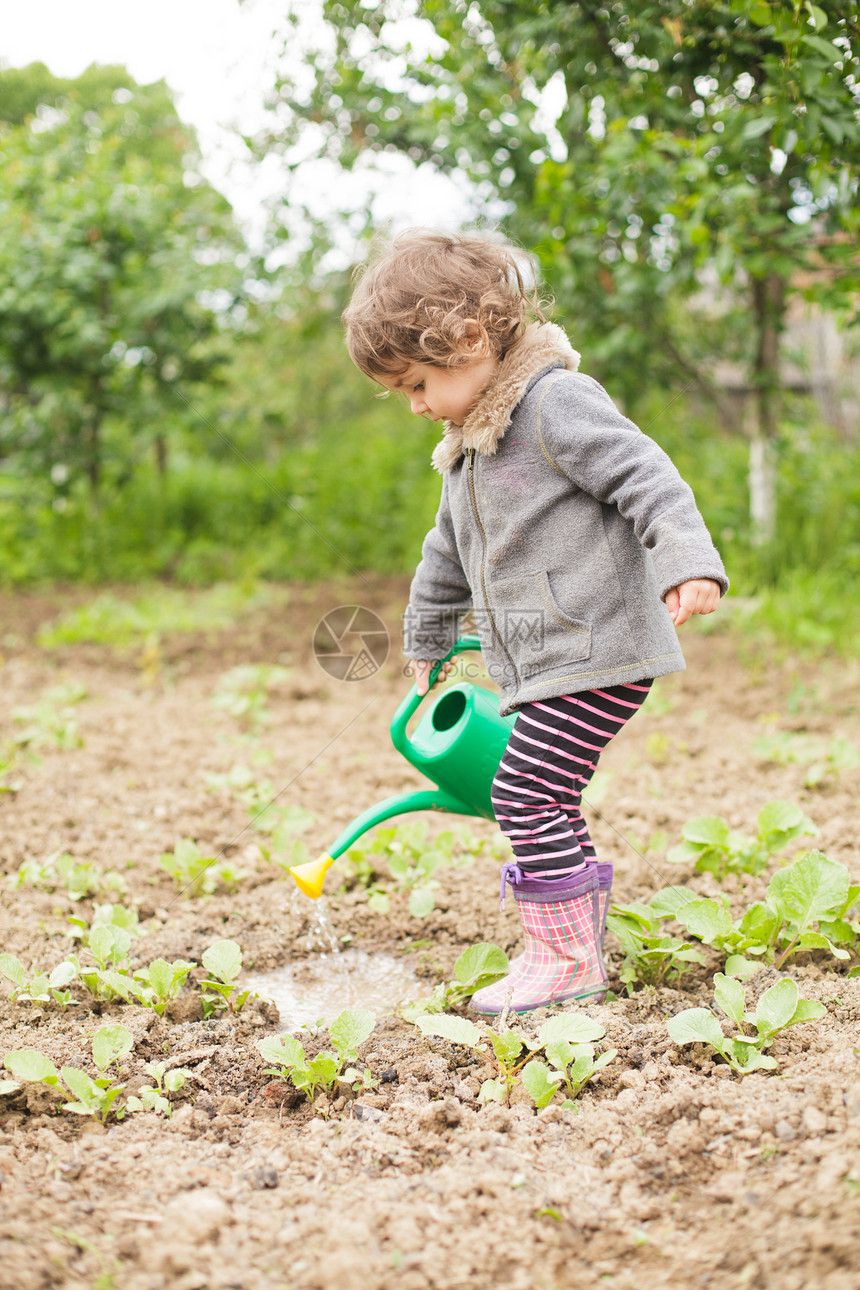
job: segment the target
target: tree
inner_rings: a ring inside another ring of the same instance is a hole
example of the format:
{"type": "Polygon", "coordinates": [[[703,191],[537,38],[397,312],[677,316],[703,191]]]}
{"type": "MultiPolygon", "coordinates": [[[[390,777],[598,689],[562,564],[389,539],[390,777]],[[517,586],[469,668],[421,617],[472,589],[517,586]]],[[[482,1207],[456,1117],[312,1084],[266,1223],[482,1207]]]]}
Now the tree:
{"type": "Polygon", "coordinates": [[[745,361],[756,414],[752,431],[753,511],[760,537],[773,535],[773,474],[770,451],[780,416],[779,350],[788,298],[795,290],[847,311],[860,286],[858,179],[860,172],[860,29],[857,0],[833,0],[824,7],[802,0],[515,0],[425,0],[412,10],[400,0],[324,0],[327,29],[300,72],[279,82],[288,123],[278,136],[287,153],[300,140],[349,168],[365,153],[392,149],[469,180],[478,200],[503,210],[506,231],[535,251],[591,367],[632,403],[643,387],[684,376],[721,402],[709,372],[716,357],[735,354],[745,361]],[[725,290],[728,310],[704,309],[704,326],[689,323],[709,280],[725,290]]]}
{"type": "Polygon", "coordinates": [[[163,468],[169,427],[188,422],[188,410],[176,394],[211,376],[226,359],[221,321],[242,287],[237,258],[244,251],[226,200],[200,178],[194,133],[180,121],[165,83],[140,86],[121,68],[92,67],[77,81],[60,81],[39,64],[0,74],[0,238],[0,456],[65,488],[80,473],[95,487],[109,464],[118,483],[129,477],[142,451],[153,445],[163,468]]]}

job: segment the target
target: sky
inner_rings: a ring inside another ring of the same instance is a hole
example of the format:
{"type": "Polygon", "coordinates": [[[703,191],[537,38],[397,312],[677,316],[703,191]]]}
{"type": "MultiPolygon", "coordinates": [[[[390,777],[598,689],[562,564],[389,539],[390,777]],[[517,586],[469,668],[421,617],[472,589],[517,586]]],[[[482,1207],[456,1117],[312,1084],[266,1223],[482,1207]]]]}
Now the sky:
{"type": "MultiPolygon", "coordinates": [[[[251,133],[265,122],[264,98],[273,83],[276,54],[280,45],[272,37],[287,4],[281,0],[165,0],[146,0],[145,4],[123,0],[0,0],[0,65],[21,66],[40,60],[57,76],[78,76],[90,63],[123,64],[141,84],[164,78],[173,90],[180,116],[196,128],[204,158],[204,174],[232,203],[238,220],[252,240],[262,231],[264,203],[284,189],[284,173],[277,163],[250,171],[235,127],[251,133]]],[[[453,227],[465,214],[456,187],[441,176],[416,175],[404,160],[387,158],[388,176],[374,184],[376,215],[398,228],[417,223],[453,227]]],[[[368,180],[347,181],[327,168],[309,168],[303,182],[303,195],[311,194],[316,214],[325,215],[347,196],[358,207],[368,192],[368,180]]],[[[317,0],[301,0],[310,17],[317,0]]]]}

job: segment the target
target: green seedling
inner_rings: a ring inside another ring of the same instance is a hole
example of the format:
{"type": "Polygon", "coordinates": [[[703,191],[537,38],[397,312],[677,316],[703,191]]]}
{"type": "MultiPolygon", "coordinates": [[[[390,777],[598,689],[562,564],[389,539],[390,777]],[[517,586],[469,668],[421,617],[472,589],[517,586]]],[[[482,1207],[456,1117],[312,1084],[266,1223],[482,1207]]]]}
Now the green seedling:
{"type": "Polygon", "coordinates": [[[267,586],[229,584],[193,591],[185,587],[156,587],[127,600],[109,592],[101,593],[86,604],[67,611],[40,629],[37,638],[40,648],[51,650],[67,644],[92,643],[121,648],[145,645],[152,638],[226,627],[249,610],[270,601],[273,593],[267,586]]]}
{"type": "Polygon", "coordinates": [[[720,817],[702,817],[689,821],[682,830],[682,842],[667,853],[669,863],[693,863],[698,871],[712,873],[720,883],[730,874],[756,875],[763,871],[772,857],[782,852],[798,837],[818,834],[818,829],[798,805],[785,801],[774,801],[764,806],[757,816],[757,829],[755,838],[734,830],[720,817]]]}
{"type": "Polygon", "coordinates": [[[226,1007],[232,1013],[240,1012],[248,1001],[260,997],[249,989],[241,990],[236,986],[243,962],[241,947],[233,940],[219,940],[207,948],[202,955],[202,963],[210,977],[202,982],[204,1018],[208,1018],[220,1007],[226,1007]]]}
{"type": "Polygon", "coordinates": [[[77,716],[74,706],[87,696],[85,687],[75,682],[66,682],[48,689],[35,704],[24,706],[13,710],[13,719],[23,727],[13,738],[13,745],[37,751],[47,749],[68,749],[82,747],[83,741],[79,735],[77,716]]]}
{"type": "Polygon", "coordinates": [[[791,1026],[822,1017],[827,1011],[821,1003],[800,998],[797,984],[790,978],[783,978],[772,986],[760,997],[755,1013],[745,1012],[744,988],[740,982],[722,974],[714,977],[716,1006],[738,1027],[739,1036],[726,1037],[719,1021],[709,1008],[688,1009],[667,1020],[669,1036],[679,1045],[700,1042],[710,1045],[737,1073],[746,1074],[756,1070],[776,1070],[777,1061],[764,1051],[779,1033],[791,1026]],[[755,1027],[752,1035],[744,1026],[755,1027]]]}
{"type": "Polygon", "coordinates": [[[828,741],[805,735],[788,732],[780,732],[773,735],[760,737],[753,742],[752,751],[762,759],[780,764],[798,764],[806,767],[804,781],[805,787],[817,787],[828,781],[836,780],[842,772],[853,770],[860,764],[860,752],[851,741],[843,737],[834,737],[828,741]]]}
{"type": "Polygon", "coordinates": [[[115,926],[127,932],[130,937],[142,934],[143,930],[139,924],[139,917],[137,909],[111,903],[94,906],[92,921],[88,923],[85,917],[71,916],[66,920],[70,925],[65,934],[71,941],[79,941],[82,947],[87,948],[92,928],[103,926],[115,926]]]}
{"type": "Polygon", "coordinates": [[[184,1068],[166,1071],[166,1062],[146,1063],[144,1072],[154,1080],[154,1084],[142,1087],[137,1094],[127,1097],[124,1110],[132,1112],[143,1111],[154,1111],[162,1114],[168,1119],[172,1113],[172,1105],[167,1095],[180,1091],[184,1086],[191,1072],[184,1068]]]}
{"type": "Polygon", "coordinates": [[[328,1094],[339,1081],[352,1084],[359,1074],[353,1067],[358,1055],[356,1050],[369,1038],[375,1024],[375,1015],[367,1010],[349,1009],[341,1013],[331,1025],[329,1034],[335,1053],[325,1050],[308,1059],[302,1045],[291,1033],[267,1037],[258,1041],[257,1047],[264,1059],[274,1064],[265,1069],[265,1073],[282,1077],[308,1096],[312,1104],[321,1090],[328,1094]]]}
{"type": "Polygon", "coordinates": [[[54,852],[43,861],[24,861],[8,880],[11,887],[18,888],[28,884],[51,892],[64,889],[71,900],[76,902],[106,890],[121,893],[126,892],[126,884],[121,875],[113,871],[103,872],[93,863],[77,861],[68,853],[54,852]]]}
{"type": "Polygon", "coordinates": [[[169,961],[162,959],[156,959],[146,968],[134,972],[134,982],[131,986],[132,991],[144,1006],[152,1008],[158,1016],[163,1015],[169,1003],[177,998],[190,972],[196,967],[195,963],[182,960],[169,961]]]}
{"type": "Polygon", "coordinates": [[[455,863],[455,852],[462,835],[451,829],[430,840],[426,821],[409,821],[392,827],[376,829],[349,849],[344,858],[353,871],[347,885],[363,885],[369,887],[368,906],[376,912],[389,913],[392,897],[406,901],[410,916],[420,919],[426,917],[435,907],[435,892],[440,885],[434,874],[442,867],[455,863]],[[393,886],[393,894],[376,880],[382,876],[379,863],[385,860],[393,886]]]}
{"type": "Polygon", "coordinates": [[[595,1056],[594,1041],[603,1038],[605,1031],[603,1026],[582,1014],[566,1013],[544,1022],[538,1033],[537,1048],[545,1051],[546,1063],[534,1058],[523,1067],[521,1080],[538,1109],[547,1106],[563,1085],[569,1093],[561,1105],[566,1108],[573,1107],[577,1096],[586,1083],[600,1070],[612,1061],[617,1054],[617,1049],[610,1049],[595,1056]]]}
{"type": "Polygon", "coordinates": [[[454,980],[438,984],[429,998],[405,1005],[401,1010],[401,1015],[408,1021],[414,1022],[420,1016],[445,1012],[452,1008],[462,1006],[476,991],[496,982],[506,975],[509,970],[509,961],[503,949],[490,943],[479,943],[470,947],[459,956],[454,967],[454,980]]]}
{"type": "Polygon", "coordinates": [[[75,1002],[66,988],[77,976],[77,968],[73,960],[65,960],[55,966],[50,973],[38,973],[31,975],[15,955],[5,953],[0,955],[0,973],[13,983],[12,1001],[38,1003],[56,1002],[63,1010],[75,1002]]]}
{"type": "Polygon", "coordinates": [[[189,839],[182,839],[177,844],[173,852],[162,853],[158,865],[172,877],[178,892],[193,897],[212,894],[221,886],[230,891],[235,889],[245,874],[230,861],[203,855],[195,842],[189,839]]]}
{"type": "Polygon", "coordinates": [[[274,665],[238,665],[222,675],[211,699],[213,707],[226,712],[238,720],[255,734],[259,732],[262,726],[271,722],[272,716],[265,706],[269,690],[281,685],[290,675],[288,669],[274,665]]]}
{"type": "Polygon", "coordinates": [[[19,1081],[38,1083],[62,1090],[76,1100],[63,1103],[63,1109],[77,1114],[90,1116],[104,1122],[112,1112],[122,1119],[123,1110],[113,1108],[125,1085],[115,1085],[107,1072],[110,1066],[130,1052],[133,1046],[133,1037],[127,1029],[120,1025],[107,1025],[97,1031],[92,1042],[92,1057],[100,1075],[95,1080],[79,1068],[65,1066],[58,1072],[52,1062],[37,1050],[22,1049],[7,1053],[3,1064],[19,1081]]]}
{"type": "Polygon", "coordinates": [[[82,954],[87,954],[95,961],[91,964],[82,963],[79,956],[71,956],[69,961],[75,965],[81,982],[96,999],[107,1002],[123,999],[126,1003],[134,992],[134,979],[123,969],[128,961],[131,939],[129,933],[121,926],[104,923],[92,927],[88,932],[82,954]]]}
{"type": "Polygon", "coordinates": [[[619,940],[624,957],[619,974],[630,995],[635,984],[661,985],[682,975],[693,963],[704,964],[706,960],[701,950],[685,941],[667,934],[660,921],[661,916],[655,908],[653,900],[648,903],[634,902],[627,905],[612,905],[607,920],[607,927],[619,940]]]}

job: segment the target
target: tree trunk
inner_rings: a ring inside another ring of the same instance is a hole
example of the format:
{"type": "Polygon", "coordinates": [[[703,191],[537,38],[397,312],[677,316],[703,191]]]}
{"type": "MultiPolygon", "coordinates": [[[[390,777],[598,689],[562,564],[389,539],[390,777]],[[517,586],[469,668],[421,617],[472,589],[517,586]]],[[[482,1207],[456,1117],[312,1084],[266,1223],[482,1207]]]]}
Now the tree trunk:
{"type": "Polygon", "coordinates": [[[156,465],[159,476],[163,478],[167,472],[168,453],[166,439],[164,435],[160,433],[155,436],[154,443],[156,465]]]}
{"type": "Polygon", "coordinates": [[[780,336],[783,326],[785,307],[785,282],[779,275],[770,274],[752,280],[752,293],[757,342],[754,370],[754,402],[750,428],[750,465],[749,474],[751,533],[753,545],[771,544],[776,538],[776,477],[774,444],[778,430],[781,404],[779,361],[780,336]]]}

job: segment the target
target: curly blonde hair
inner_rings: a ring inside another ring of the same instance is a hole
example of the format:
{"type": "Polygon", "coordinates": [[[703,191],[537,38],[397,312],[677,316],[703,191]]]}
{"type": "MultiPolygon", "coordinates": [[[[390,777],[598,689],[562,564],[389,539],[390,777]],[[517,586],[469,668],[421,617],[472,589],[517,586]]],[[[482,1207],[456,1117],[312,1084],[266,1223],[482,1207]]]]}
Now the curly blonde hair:
{"type": "Polygon", "coordinates": [[[456,369],[486,355],[501,358],[519,341],[531,313],[544,320],[537,292],[526,285],[526,274],[536,278],[533,260],[525,253],[475,235],[446,233],[417,229],[399,235],[380,255],[356,271],[357,283],[350,304],[342,315],[350,356],[358,368],[373,379],[398,375],[415,362],[456,369]],[[474,321],[482,328],[479,345],[475,344],[474,321]]]}

